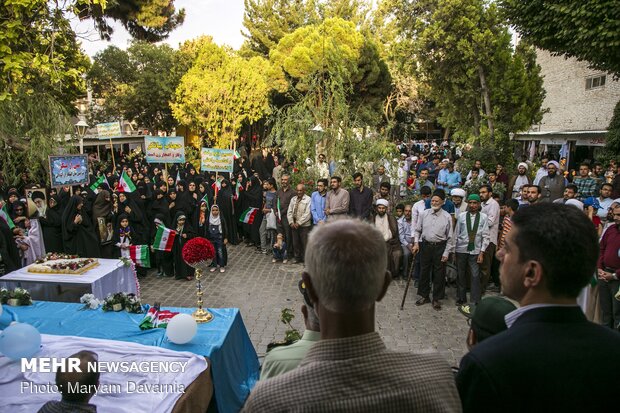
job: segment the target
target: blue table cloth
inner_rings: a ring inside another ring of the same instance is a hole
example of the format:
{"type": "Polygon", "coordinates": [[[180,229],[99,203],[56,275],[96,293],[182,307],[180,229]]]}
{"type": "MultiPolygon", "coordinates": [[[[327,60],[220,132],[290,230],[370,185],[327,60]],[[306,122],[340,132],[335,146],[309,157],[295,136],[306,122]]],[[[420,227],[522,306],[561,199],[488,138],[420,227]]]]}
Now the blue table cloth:
{"type": "MultiPolygon", "coordinates": [[[[208,357],[211,361],[214,389],[218,411],[222,413],[239,411],[259,376],[259,364],[257,355],[249,337],[238,308],[208,309],[215,317],[210,323],[198,324],[198,332],[191,342],[181,345],[173,344],[166,338],[164,329],[139,330],[139,325],[145,314],[133,314],[125,312],[105,312],[101,310],[82,310],[83,304],[51,302],[35,302],[33,306],[14,307],[4,306],[4,313],[0,319],[0,328],[4,329],[13,321],[28,323],[36,327],[40,333],[59,335],[88,337],[131,342],[189,352],[208,357]]],[[[191,314],[193,309],[185,308],[161,307],[171,311],[191,314]]]]}

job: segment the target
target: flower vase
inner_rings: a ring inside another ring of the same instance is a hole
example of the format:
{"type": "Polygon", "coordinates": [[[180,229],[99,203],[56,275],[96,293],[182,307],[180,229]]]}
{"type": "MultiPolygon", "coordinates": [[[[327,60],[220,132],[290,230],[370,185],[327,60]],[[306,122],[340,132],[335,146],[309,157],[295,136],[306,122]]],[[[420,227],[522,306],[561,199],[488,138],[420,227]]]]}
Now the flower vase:
{"type": "Polygon", "coordinates": [[[112,307],[113,311],[118,312],[122,310],[123,309],[123,305],[120,303],[116,303],[115,305],[114,303],[112,307]]]}
{"type": "Polygon", "coordinates": [[[7,305],[12,306],[20,306],[21,304],[20,299],[16,298],[15,298],[8,299],[7,304],[7,305]]]}

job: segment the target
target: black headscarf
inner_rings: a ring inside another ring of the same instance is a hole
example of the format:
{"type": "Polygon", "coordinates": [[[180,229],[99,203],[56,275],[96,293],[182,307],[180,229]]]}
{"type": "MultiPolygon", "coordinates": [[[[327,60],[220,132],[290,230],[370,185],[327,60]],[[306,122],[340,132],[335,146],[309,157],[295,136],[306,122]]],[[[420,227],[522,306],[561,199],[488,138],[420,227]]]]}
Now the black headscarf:
{"type": "Polygon", "coordinates": [[[97,195],[92,208],[93,221],[96,222],[98,218],[103,217],[108,217],[112,211],[113,207],[112,198],[110,192],[106,190],[101,190],[97,195]],[[110,199],[106,201],[106,197],[110,199]]]}

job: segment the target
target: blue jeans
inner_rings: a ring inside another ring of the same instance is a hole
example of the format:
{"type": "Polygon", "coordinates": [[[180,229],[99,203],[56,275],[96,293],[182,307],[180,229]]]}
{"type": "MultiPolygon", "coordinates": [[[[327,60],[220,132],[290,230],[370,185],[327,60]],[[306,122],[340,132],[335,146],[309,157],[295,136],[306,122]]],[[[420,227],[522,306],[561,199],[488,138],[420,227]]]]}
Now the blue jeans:
{"type": "Polygon", "coordinates": [[[276,260],[282,260],[287,259],[287,252],[285,248],[273,248],[273,255],[276,260]]]}

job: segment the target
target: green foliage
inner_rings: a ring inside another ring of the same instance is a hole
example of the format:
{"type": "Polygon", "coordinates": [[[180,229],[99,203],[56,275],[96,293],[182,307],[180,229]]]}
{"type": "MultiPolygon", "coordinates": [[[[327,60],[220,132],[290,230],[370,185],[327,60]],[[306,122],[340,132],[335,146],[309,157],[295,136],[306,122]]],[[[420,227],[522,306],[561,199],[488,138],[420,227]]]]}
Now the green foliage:
{"type": "Polygon", "coordinates": [[[167,38],[172,30],[180,26],[184,22],[185,14],[183,9],[177,11],[174,6],[174,0],[134,0],[112,1],[100,0],[96,1],[78,0],[76,6],[76,13],[81,19],[88,18],[93,19],[102,39],[110,40],[113,30],[109,24],[109,20],[119,21],[134,39],[150,42],[156,42],[167,38]]]}
{"type": "Polygon", "coordinates": [[[417,65],[415,69],[424,87],[426,93],[435,103],[440,113],[439,119],[443,126],[451,128],[463,142],[473,135],[479,144],[496,143],[501,147],[507,143],[509,132],[524,130],[542,115],[540,108],[544,95],[539,67],[535,63],[533,49],[524,45],[515,51],[510,44],[511,38],[506,22],[502,19],[495,4],[487,0],[422,0],[415,2],[390,1],[392,9],[398,22],[402,37],[401,47],[416,57],[417,65]]]}
{"type": "MultiPolygon", "coordinates": [[[[351,108],[363,122],[373,125],[378,123],[383,101],[389,92],[391,84],[391,80],[387,66],[380,56],[378,47],[375,42],[358,31],[353,23],[337,18],[325,19],[322,24],[303,27],[284,37],[270,55],[273,68],[272,74],[276,90],[281,93],[288,93],[291,100],[296,101],[299,95],[310,91],[313,82],[320,76],[326,81],[330,78],[336,78],[347,87],[346,99],[351,108]]],[[[316,106],[329,105],[328,101],[319,92],[316,96],[316,106]]]]}
{"type": "Polygon", "coordinates": [[[620,100],[615,107],[613,116],[607,129],[606,142],[605,148],[603,154],[604,158],[607,160],[615,159],[618,162],[620,162],[620,100]]]}
{"type": "Polygon", "coordinates": [[[283,145],[284,152],[290,159],[298,161],[297,166],[307,179],[316,179],[317,172],[304,162],[309,158],[312,163],[319,153],[325,153],[328,159],[337,161],[336,173],[345,179],[358,170],[368,176],[372,174],[372,163],[382,159],[393,159],[396,155],[394,145],[383,137],[367,131],[365,123],[361,122],[356,113],[349,105],[347,98],[350,89],[337,77],[325,79],[317,74],[310,83],[309,92],[299,97],[297,102],[276,111],[273,116],[272,135],[276,142],[283,145]],[[323,132],[310,131],[318,123],[322,124],[323,132]],[[323,103],[318,105],[318,100],[323,103]]]}
{"type": "Polygon", "coordinates": [[[215,146],[223,148],[230,146],[245,123],[252,124],[270,112],[268,97],[271,87],[267,79],[267,74],[270,69],[269,63],[265,58],[257,57],[245,60],[228,49],[216,46],[208,36],[201,40],[201,44],[190,44],[188,53],[197,55],[193,65],[183,77],[176,91],[176,101],[172,104],[173,114],[178,121],[199,131],[205,137],[211,139],[215,146]]]}
{"type": "Polygon", "coordinates": [[[241,32],[247,40],[243,46],[242,51],[249,56],[259,55],[267,58],[270,52],[284,36],[307,24],[318,21],[318,17],[315,0],[244,0],[245,9],[243,23],[247,32],[241,32]]]}
{"type": "Polygon", "coordinates": [[[291,323],[295,316],[293,312],[290,308],[284,308],[281,312],[281,316],[280,318],[281,322],[290,328],[285,332],[285,342],[289,343],[300,340],[302,336],[300,332],[296,329],[292,327],[291,323]]]}
{"type": "Polygon", "coordinates": [[[65,136],[71,136],[73,128],[69,114],[62,104],[49,95],[40,94],[36,96],[25,93],[16,94],[11,100],[0,101],[0,168],[7,183],[12,185],[18,182],[20,173],[27,167],[31,177],[38,182],[48,182],[48,156],[66,151],[65,136]]]}
{"type": "Polygon", "coordinates": [[[86,91],[82,75],[89,65],[88,59],[80,50],[73,31],[64,15],[70,8],[61,8],[56,3],[43,0],[16,0],[0,2],[0,100],[8,99],[17,94],[37,94],[42,93],[50,95],[68,110],[74,113],[73,102],[86,91]]]}
{"type": "Polygon", "coordinates": [[[75,100],[86,92],[83,75],[89,66],[89,59],[80,49],[75,33],[71,27],[69,19],[76,15],[83,19],[92,18],[102,37],[108,38],[113,31],[106,22],[111,19],[121,22],[134,37],[151,41],[160,40],[168,35],[169,31],[183,22],[183,11],[176,13],[172,0],[140,0],[122,1],[90,0],[71,0],[64,2],[41,0],[7,0],[0,3],[0,100],[8,99],[18,94],[45,94],[52,97],[71,113],[77,112],[74,106],[75,100]]]}
{"type": "Polygon", "coordinates": [[[114,46],[110,46],[95,56],[93,64],[87,76],[96,98],[102,98],[102,103],[92,108],[89,123],[93,124],[117,120],[121,118],[132,121],[153,131],[171,131],[177,123],[173,116],[169,103],[175,97],[175,91],[186,69],[180,53],[165,44],[155,45],[143,42],[135,42],[125,51],[114,46]]]}
{"type": "Polygon", "coordinates": [[[548,50],[556,54],[588,61],[595,68],[620,75],[620,53],[617,52],[620,47],[620,23],[619,6],[617,0],[558,0],[554,1],[536,0],[500,0],[500,4],[508,17],[510,24],[514,26],[523,38],[540,48],[548,50]]]}
{"type": "Polygon", "coordinates": [[[283,37],[306,25],[320,24],[323,19],[334,18],[341,18],[351,22],[357,27],[363,26],[371,9],[370,1],[364,0],[267,0],[244,0],[245,8],[243,23],[246,31],[242,33],[246,39],[241,51],[242,55],[249,57],[259,55],[267,58],[283,37]]]}

